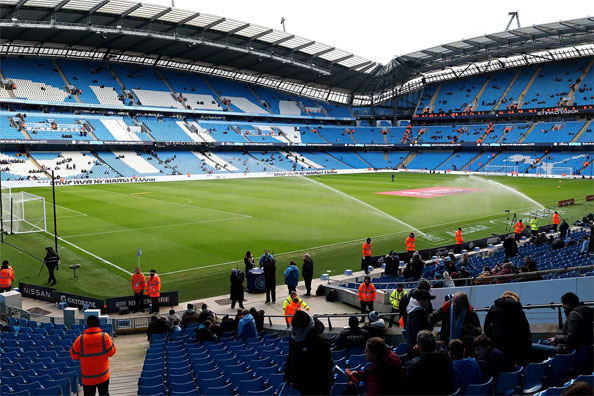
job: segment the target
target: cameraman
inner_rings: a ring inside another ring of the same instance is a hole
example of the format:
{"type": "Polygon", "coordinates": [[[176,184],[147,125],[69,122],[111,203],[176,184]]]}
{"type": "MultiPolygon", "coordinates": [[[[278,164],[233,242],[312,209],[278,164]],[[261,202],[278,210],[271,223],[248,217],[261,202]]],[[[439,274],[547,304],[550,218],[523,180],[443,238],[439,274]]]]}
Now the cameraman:
{"type": "Polygon", "coordinates": [[[44,259],[44,263],[48,270],[49,274],[48,283],[51,283],[51,285],[55,285],[57,282],[54,274],[54,270],[59,270],[59,266],[58,268],[60,258],[59,257],[52,247],[46,247],[46,251],[47,251],[46,255],[44,259]]]}

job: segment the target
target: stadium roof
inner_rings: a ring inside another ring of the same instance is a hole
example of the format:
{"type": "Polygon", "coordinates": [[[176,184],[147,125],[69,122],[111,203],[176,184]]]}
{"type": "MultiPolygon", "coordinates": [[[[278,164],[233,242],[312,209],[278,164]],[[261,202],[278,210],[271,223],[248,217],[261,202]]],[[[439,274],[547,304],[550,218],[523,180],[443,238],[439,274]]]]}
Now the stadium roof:
{"type": "Polygon", "coordinates": [[[579,51],[578,46],[593,43],[594,17],[527,27],[459,41],[396,57],[385,66],[335,47],[289,33],[224,17],[159,5],[117,0],[0,0],[0,54],[83,58],[173,68],[215,75],[271,87],[301,95],[347,103],[353,98],[356,105],[376,102],[417,89],[426,83],[489,71],[505,67],[522,65],[522,56],[527,64],[569,57],[592,55],[591,50],[579,51]],[[562,48],[572,48],[573,53],[562,52],[562,48]],[[512,56],[513,62],[506,61],[512,56]]]}

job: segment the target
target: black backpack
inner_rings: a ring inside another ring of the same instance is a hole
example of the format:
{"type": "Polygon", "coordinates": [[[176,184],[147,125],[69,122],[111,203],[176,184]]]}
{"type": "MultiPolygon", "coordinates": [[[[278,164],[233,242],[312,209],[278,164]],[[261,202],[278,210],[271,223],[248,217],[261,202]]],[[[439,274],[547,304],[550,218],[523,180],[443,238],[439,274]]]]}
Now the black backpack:
{"type": "Polygon", "coordinates": [[[337,293],[335,289],[331,289],[327,295],[326,297],[326,301],[330,302],[334,302],[337,301],[337,293]]]}
{"type": "Polygon", "coordinates": [[[323,296],[324,294],[324,287],[323,285],[319,285],[315,292],[316,296],[323,296]]]}

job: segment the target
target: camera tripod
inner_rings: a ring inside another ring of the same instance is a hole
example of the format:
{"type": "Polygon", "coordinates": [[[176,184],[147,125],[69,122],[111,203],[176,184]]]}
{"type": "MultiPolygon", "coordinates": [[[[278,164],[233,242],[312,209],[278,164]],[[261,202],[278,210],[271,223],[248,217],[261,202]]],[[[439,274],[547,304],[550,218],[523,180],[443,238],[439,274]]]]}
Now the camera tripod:
{"type": "Polygon", "coordinates": [[[507,214],[507,218],[506,223],[507,223],[507,227],[506,231],[509,232],[511,231],[517,222],[517,214],[513,212],[513,216],[510,220],[510,213],[508,210],[507,214]]]}

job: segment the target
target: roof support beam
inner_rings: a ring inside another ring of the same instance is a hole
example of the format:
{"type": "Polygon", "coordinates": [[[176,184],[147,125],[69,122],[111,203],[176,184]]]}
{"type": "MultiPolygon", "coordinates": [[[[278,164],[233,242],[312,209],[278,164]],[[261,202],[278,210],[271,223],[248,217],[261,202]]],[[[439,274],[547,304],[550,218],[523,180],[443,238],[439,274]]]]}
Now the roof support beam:
{"type": "Polygon", "coordinates": [[[291,52],[295,52],[308,47],[316,43],[315,41],[310,41],[306,43],[298,46],[291,49],[291,52]]]}
{"type": "Polygon", "coordinates": [[[242,25],[227,32],[224,34],[227,36],[234,34],[252,25],[250,23],[246,23],[242,25]]]}
{"type": "Polygon", "coordinates": [[[294,35],[289,35],[288,37],[282,38],[271,43],[270,44],[271,46],[275,46],[281,43],[289,40],[294,38],[296,36],[294,35]]]}
{"type": "Polygon", "coordinates": [[[207,30],[225,21],[227,19],[225,18],[221,18],[217,20],[212,22],[213,23],[208,24],[201,28],[204,30],[202,31],[207,30]]]}
{"type": "Polygon", "coordinates": [[[136,27],[136,29],[140,29],[145,26],[150,24],[159,18],[165,15],[171,11],[172,9],[173,8],[169,7],[153,16],[145,22],[144,22],[136,27]]]}
{"type": "Polygon", "coordinates": [[[347,60],[354,57],[353,53],[348,55],[344,56],[334,60],[330,62],[331,65],[336,64],[343,61],[347,60]]]}
{"type": "Polygon", "coordinates": [[[269,29],[257,34],[250,37],[249,36],[249,41],[252,41],[257,39],[268,34],[269,34],[273,32],[273,29],[269,29]]]}
{"type": "Polygon", "coordinates": [[[335,50],[336,49],[335,47],[331,47],[317,52],[310,55],[313,58],[315,58],[327,53],[328,53],[335,50]]]}

